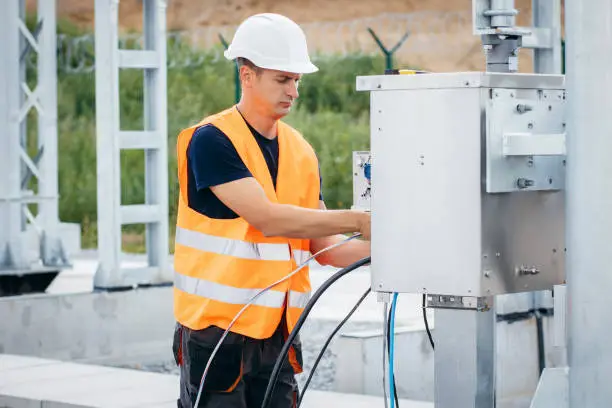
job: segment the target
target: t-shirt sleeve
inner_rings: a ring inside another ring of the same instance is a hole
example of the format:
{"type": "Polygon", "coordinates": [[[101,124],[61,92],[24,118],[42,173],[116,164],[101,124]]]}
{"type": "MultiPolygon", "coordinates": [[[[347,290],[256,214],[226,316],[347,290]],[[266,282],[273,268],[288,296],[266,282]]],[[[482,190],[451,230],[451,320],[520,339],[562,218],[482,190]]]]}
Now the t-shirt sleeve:
{"type": "Polygon", "coordinates": [[[200,190],[248,177],[252,177],[252,175],[242,160],[229,138],[220,130],[216,127],[210,124],[199,128],[194,132],[188,148],[188,156],[191,168],[194,174],[197,190],[200,190]]]}

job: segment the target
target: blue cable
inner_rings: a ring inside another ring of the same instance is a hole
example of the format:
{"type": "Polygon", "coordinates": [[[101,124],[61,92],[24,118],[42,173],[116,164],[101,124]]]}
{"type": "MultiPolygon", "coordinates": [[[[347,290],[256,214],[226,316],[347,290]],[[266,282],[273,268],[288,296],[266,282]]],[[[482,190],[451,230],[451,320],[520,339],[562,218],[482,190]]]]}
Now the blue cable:
{"type": "Polygon", "coordinates": [[[394,335],[395,315],[398,293],[394,293],[391,305],[390,327],[389,334],[389,343],[390,347],[389,356],[389,371],[390,403],[390,408],[395,408],[394,389],[394,380],[393,382],[394,374],[394,335]]]}
{"type": "Polygon", "coordinates": [[[364,167],[364,175],[365,177],[368,181],[369,183],[371,180],[371,164],[369,163],[365,163],[363,169],[364,167]]]}

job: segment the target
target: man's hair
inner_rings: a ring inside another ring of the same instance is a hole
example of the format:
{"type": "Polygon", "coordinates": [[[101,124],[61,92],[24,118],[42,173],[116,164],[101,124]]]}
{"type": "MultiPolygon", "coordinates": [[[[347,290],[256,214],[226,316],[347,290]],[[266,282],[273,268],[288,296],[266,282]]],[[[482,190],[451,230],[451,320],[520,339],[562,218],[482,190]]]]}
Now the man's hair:
{"type": "Polygon", "coordinates": [[[258,76],[262,71],[262,68],[259,67],[254,64],[249,60],[243,57],[238,57],[236,60],[237,66],[239,70],[242,66],[250,67],[248,68],[252,69],[258,76]]]}

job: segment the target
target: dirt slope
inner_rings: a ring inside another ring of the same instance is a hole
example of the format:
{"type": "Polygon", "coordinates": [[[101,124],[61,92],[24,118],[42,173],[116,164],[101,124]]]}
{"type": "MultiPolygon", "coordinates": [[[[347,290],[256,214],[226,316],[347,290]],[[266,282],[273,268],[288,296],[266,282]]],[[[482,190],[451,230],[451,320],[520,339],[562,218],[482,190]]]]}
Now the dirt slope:
{"type": "MultiPolygon", "coordinates": [[[[200,46],[207,47],[213,42],[218,42],[217,35],[222,32],[227,39],[231,39],[233,28],[249,15],[260,12],[277,12],[292,18],[304,27],[309,41],[309,47],[316,52],[345,52],[356,49],[367,52],[379,52],[367,31],[367,26],[374,28],[385,44],[394,44],[408,30],[412,32],[410,38],[397,54],[398,61],[434,71],[483,70],[484,60],[479,38],[472,34],[471,0],[227,0],[168,0],[167,21],[169,30],[184,30],[191,33],[192,40],[200,46]],[[452,13],[459,12],[461,16],[453,17],[452,13]],[[389,13],[392,17],[383,17],[389,13]],[[397,19],[399,13],[404,15],[397,19]]],[[[58,15],[82,26],[92,28],[94,17],[94,0],[57,0],[58,15]]],[[[123,31],[141,31],[142,19],[142,0],[120,0],[119,5],[119,23],[123,31]]],[[[531,19],[531,0],[516,0],[516,6],[519,10],[518,25],[529,26],[531,19]]],[[[520,50],[521,72],[529,72],[531,64],[531,50],[520,50]]],[[[35,9],[37,0],[27,0],[29,9],[35,9]]]]}
{"type": "MultiPolygon", "coordinates": [[[[211,25],[237,24],[249,15],[259,12],[275,12],[283,14],[301,23],[320,21],[337,21],[376,16],[382,13],[409,13],[423,11],[469,11],[471,7],[471,0],[311,0],[168,0],[168,26],[172,29],[186,29],[211,25]]],[[[82,25],[93,25],[94,0],[58,0],[58,14],[82,25]]],[[[120,24],[124,29],[138,29],[141,25],[142,0],[121,0],[119,4],[120,10],[120,24]]],[[[521,12],[521,19],[528,17],[531,0],[517,0],[516,6],[521,12]]],[[[28,8],[35,8],[36,0],[27,0],[28,8]]]]}

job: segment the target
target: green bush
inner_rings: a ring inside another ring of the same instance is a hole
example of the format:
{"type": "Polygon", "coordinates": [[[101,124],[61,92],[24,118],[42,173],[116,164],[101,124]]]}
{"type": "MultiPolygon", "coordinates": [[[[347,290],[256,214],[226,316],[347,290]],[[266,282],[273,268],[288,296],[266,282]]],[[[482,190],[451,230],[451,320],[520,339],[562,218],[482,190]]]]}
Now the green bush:
{"type": "MultiPolygon", "coordinates": [[[[355,76],[381,73],[384,69],[384,59],[376,57],[351,56],[318,58],[316,62],[320,69],[317,73],[305,76],[300,86],[300,96],[295,110],[285,120],[301,131],[314,147],[319,157],[324,184],[323,191],[328,208],[349,208],[352,202],[352,151],[367,149],[369,144],[368,110],[369,106],[368,94],[355,92],[355,76]]],[[[84,242],[95,246],[96,199],[95,74],[70,74],[58,72],[59,164],[60,216],[63,221],[82,223],[84,230],[84,242]]],[[[178,191],[175,150],[176,137],[182,128],[195,124],[204,117],[234,104],[234,69],[232,63],[222,59],[214,59],[212,53],[202,53],[203,63],[195,67],[169,69],[167,78],[168,114],[169,192],[169,214],[172,224],[176,213],[176,203],[178,191]]],[[[143,72],[128,70],[120,74],[120,117],[122,130],[136,130],[143,128],[143,72]]],[[[139,151],[128,151],[121,154],[121,200],[123,204],[144,203],[144,153],[139,151]]],[[[181,53],[192,52],[181,48],[172,47],[173,52],[181,53]]],[[[134,231],[143,231],[141,226],[134,231]]]]}
{"type": "Polygon", "coordinates": [[[300,131],[311,144],[316,152],[319,159],[323,183],[323,191],[324,199],[328,208],[349,208],[352,204],[352,152],[356,150],[365,150],[369,148],[369,130],[367,113],[355,116],[349,114],[326,111],[313,114],[301,109],[287,116],[286,121],[300,131]]]}

